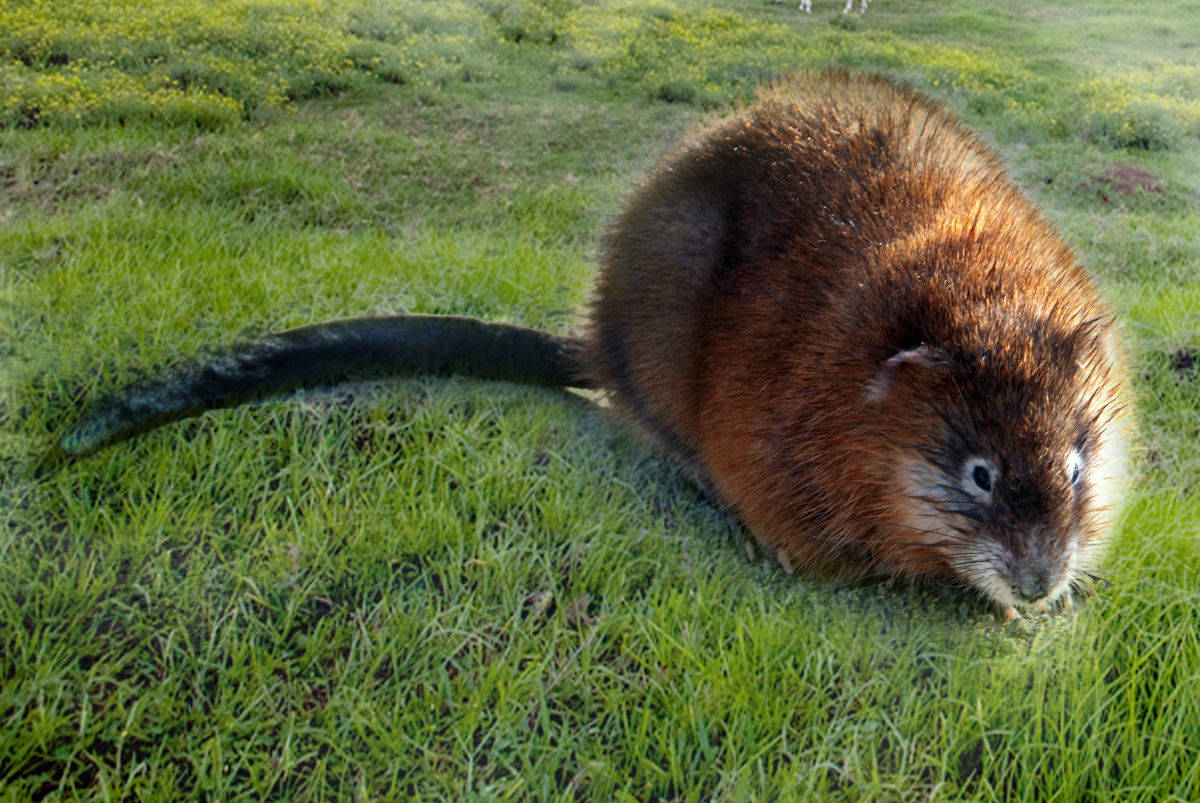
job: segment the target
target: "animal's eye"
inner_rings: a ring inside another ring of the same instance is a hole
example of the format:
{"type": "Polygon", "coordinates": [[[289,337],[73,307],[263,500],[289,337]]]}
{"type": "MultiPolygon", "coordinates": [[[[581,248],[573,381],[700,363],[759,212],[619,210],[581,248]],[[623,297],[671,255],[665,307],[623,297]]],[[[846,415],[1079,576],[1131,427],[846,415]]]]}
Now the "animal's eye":
{"type": "Polygon", "coordinates": [[[968,458],[964,463],[960,477],[960,482],[964,490],[971,495],[983,501],[989,500],[993,491],[998,475],[997,470],[992,462],[984,458],[976,456],[968,458]]]}
{"type": "Polygon", "coordinates": [[[1084,464],[1082,456],[1078,450],[1072,449],[1069,454],[1067,464],[1067,471],[1070,478],[1070,482],[1072,486],[1078,485],[1082,478],[1084,464]]]}
{"type": "Polygon", "coordinates": [[[972,474],[972,479],[978,488],[986,492],[990,492],[992,485],[991,475],[987,468],[981,465],[976,465],[972,474]]]}

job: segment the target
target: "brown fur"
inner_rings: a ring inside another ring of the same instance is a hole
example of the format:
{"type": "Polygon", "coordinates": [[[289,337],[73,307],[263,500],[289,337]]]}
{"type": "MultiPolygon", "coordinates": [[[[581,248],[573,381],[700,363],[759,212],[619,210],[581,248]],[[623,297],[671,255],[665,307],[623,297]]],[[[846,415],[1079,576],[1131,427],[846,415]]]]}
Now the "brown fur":
{"type": "Polygon", "coordinates": [[[785,563],[829,574],[956,575],[1007,607],[1034,599],[1016,594],[1022,572],[1043,575],[1042,604],[1058,599],[1091,565],[1107,529],[1120,466],[1123,370],[1110,313],[1072,252],[1008,177],[998,158],[939,103],[883,77],[830,72],[787,80],[748,110],[716,125],[666,158],[633,196],[607,238],[585,356],[597,386],[608,389],[615,403],[694,468],[785,563]],[[996,471],[995,486],[984,503],[965,461],[978,454],[996,471]],[[1067,463],[1074,448],[1083,455],[1084,479],[1073,488],[1067,463]]]}

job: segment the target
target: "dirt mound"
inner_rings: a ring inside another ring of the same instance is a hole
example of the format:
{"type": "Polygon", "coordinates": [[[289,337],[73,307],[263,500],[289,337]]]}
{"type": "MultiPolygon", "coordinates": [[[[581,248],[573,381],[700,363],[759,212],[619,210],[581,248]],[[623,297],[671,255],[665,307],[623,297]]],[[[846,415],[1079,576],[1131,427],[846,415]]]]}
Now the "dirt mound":
{"type": "Polygon", "coordinates": [[[1109,202],[1118,198],[1125,198],[1140,192],[1152,194],[1163,194],[1163,186],[1154,174],[1128,164],[1112,163],[1105,166],[1086,183],[1097,191],[1102,201],[1109,202]]]}

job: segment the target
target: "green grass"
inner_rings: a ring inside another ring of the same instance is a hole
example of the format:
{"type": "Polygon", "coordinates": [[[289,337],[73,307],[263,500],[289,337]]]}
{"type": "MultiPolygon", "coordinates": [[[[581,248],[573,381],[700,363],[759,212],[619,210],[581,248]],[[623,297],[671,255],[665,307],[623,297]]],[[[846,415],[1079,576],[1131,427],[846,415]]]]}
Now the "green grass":
{"type": "Polygon", "coordinates": [[[863,17],[839,17],[840,2],[818,0],[814,16],[758,0],[631,3],[623,0],[295,0],[100,4],[17,1],[0,8],[0,411],[0,799],[787,801],[822,800],[1186,801],[1200,798],[1200,314],[1200,7],[1193,1],[1064,4],[881,0],[863,17]],[[666,147],[788,69],[829,63],[891,71],[944,99],[999,146],[1018,177],[1094,269],[1118,311],[1133,355],[1140,430],[1134,481],[1099,595],[1081,613],[1008,625],[965,597],[883,583],[841,587],[790,576],[744,550],[745,533],[648,448],[584,398],[508,385],[416,379],[314,393],[176,424],[38,478],[33,463],[83,402],[173,361],[252,334],[337,316],[398,311],[466,313],[569,332],[587,299],[595,243],[629,187],[666,147]]]}

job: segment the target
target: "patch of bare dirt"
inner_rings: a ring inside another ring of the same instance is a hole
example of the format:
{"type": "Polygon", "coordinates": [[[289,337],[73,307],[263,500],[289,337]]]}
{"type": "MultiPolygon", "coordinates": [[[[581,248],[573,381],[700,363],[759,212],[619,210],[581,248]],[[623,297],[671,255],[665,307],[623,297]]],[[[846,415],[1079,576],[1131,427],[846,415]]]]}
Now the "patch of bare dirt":
{"type": "Polygon", "coordinates": [[[1096,191],[1103,202],[1109,203],[1141,193],[1160,195],[1164,192],[1163,184],[1154,174],[1132,165],[1120,163],[1112,163],[1104,166],[1087,184],[1096,191]]]}
{"type": "Polygon", "coordinates": [[[1197,360],[1196,355],[1192,352],[1183,348],[1178,348],[1171,356],[1171,369],[1178,374],[1185,374],[1191,372],[1196,366],[1197,360]]]}

